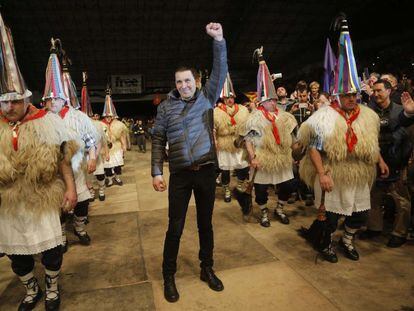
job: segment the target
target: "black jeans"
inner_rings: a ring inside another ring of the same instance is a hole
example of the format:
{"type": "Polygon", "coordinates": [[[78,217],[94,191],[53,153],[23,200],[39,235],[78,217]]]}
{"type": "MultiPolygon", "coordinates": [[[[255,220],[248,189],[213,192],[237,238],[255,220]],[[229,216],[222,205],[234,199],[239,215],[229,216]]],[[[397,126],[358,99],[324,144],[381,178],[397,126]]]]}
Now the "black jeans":
{"type": "MultiPolygon", "coordinates": [[[[366,222],[368,214],[368,211],[364,211],[360,212],[353,212],[351,216],[345,216],[345,220],[344,222],[347,227],[354,229],[360,229],[366,222]]],[[[326,213],[327,221],[329,225],[330,230],[332,233],[336,231],[339,219],[342,215],[335,213],[327,211],[326,213]]]]}
{"type": "MultiPolygon", "coordinates": [[[[14,273],[19,276],[23,276],[33,271],[35,262],[32,255],[7,255],[11,261],[11,266],[14,273]]],[[[42,252],[42,257],[41,262],[45,268],[52,271],[56,271],[60,270],[62,263],[63,258],[63,254],[61,245],[60,245],[52,249],[42,252]]]]}
{"type": "MultiPolygon", "coordinates": [[[[293,179],[277,184],[278,192],[278,200],[283,201],[287,201],[289,198],[294,189],[294,180],[293,179]]],[[[254,183],[255,193],[255,202],[260,205],[263,205],[267,203],[268,199],[268,187],[271,185],[263,184],[258,184],[254,183]]]]}
{"type": "Polygon", "coordinates": [[[199,243],[200,249],[199,254],[199,258],[201,262],[200,267],[213,267],[213,255],[214,241],[212,225],[212,219],[215,197],[215,183],[216,173],[214,164],[208,164],[200,167],[199,171],[185,170],[170,174],[169,183],[169,223],[164,245],[163,260],[163,276],[175,275],[177,268],[176,264],[181,236],[184,228],[186,215],[190,198],[193,191],[196,203],[197,217],[197,223],[199,235],[199,243]]]}
{"type": "MultiPolygon", "coordinates": [[[[235,170],[238,180],[243,180],[243,181],[249,178],[249,172],[250,168],[248,167],[241,169],[237,169],[235,170]]],[[[223,185],[229,185],[230,181],[230,171],[228,170],[222,170],[221,180],[223,185]]]]}

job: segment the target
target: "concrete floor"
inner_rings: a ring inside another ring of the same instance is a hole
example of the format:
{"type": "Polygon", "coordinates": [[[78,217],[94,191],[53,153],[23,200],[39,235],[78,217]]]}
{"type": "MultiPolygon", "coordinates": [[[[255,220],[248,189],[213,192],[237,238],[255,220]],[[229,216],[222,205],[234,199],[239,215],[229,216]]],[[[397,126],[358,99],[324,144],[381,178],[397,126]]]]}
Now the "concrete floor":
{"type": "MultiPolygon", "coordinates": [[[[399,249],[385,248],[386,236],[372,242],[356,241],[361,255],[360,261],[354,262],[347,259],[338,251],[339,263],[331,264],[320,260],[315,264],[315,253],[296,232],[302,225],[309,226],[315,215],[315,209],[305,207],[298,203],[287,208],[292,223],[287,226],[273,220],[270,228],[263,228],[253,220],[248,223],[244,222],[236,202],[224,203],[222,190],[218,187],[214,218],[215,240],[215,269],[225,286],[225,290],[219,293],[211,291],[206,284],[199,280],[198,245],[194,200],[191,201],[180,249],[176,281],[181,297],[177,303],[169,304],[163,297],[161,268],[163,241],[167,225],[167,193],[156,193],[152,187],[150,173],[150,152],[144,154],[133,151],[128,153],[123,175],[124,185],[108,188],[106,202],[95,201],[91,204],[88,230],[92,239],[92,245],[88,247],[80,246],[73,235],[69,235],[70,247],[64,258],[61,282],[62,292],[62,310],[296,310],[414,310],[414,243],[411,241],[399,249]]],[[[0,258],[0,310],[15,310],[24,292],[17,278],[12,274],[8,258],[0,258]]],[[[37,268],[36,273],[42,279],[42,269],[37,268]]],[[[275,199],[273,195],[269,206],[275,206],[275,199]]],[[[34,310],[44,310],[43,303],[34,310]]]]}

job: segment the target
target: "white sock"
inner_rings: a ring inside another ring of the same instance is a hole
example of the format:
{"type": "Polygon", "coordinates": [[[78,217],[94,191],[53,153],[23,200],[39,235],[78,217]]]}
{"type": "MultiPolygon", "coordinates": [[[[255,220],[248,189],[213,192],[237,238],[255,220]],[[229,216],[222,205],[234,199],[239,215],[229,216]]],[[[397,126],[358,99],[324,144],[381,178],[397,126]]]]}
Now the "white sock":
{"type": "Polygon", "coordinates": [[[86,234],[85,227],[86,229],[86,224],[87,216],[76,216],[75,214],[74,219],[74,225],[75,229],[78,234],[82,235],[86,234]]]}
{"type": "Polygon", "coordinates": [[[353,242],[354,236],[358,229],[354,229],[350,228],[349,227],[345,225],[345,230],[342,239],[345,245],[349,246],[353,246],[353,242]]]}
{"type": "Polygon", "coordinates": [[[56,271],[52,271],[47,269],[45,269],[46,287],[46,300],[57,300],[59,291],[58,286],[58,282],[60,270],[56,271]]]}
{"type": "Polygon", "coordinates": [[[25,302],[30,303],[34,300],[33,299],[37,294],[39,290],[38,282],[34,276],[33,271],[23,276],[19,276],[19,278],[23,284],[26,290],[26,295],[24,299],[25,302]]]}

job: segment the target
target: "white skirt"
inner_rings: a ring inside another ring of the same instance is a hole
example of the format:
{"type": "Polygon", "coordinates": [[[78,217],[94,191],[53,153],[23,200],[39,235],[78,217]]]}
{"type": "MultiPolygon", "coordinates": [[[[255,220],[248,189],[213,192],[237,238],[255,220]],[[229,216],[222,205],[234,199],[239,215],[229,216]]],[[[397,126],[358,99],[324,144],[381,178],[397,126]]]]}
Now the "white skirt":
{"type": "Polygon", "coordinates": [[[123,166],[124,164],[123,154],[123,150],[121,149],[120,149],[110,153],[110,160],[104,162],[104,168],[112,168],[118,166],[123,166]]]}
{"type": "MultiPolygon", "coordinates": [[[[333,191],[325,193],[325,205],[326,211],[332,212],[338,214],[349,216],[354,212],[360,212],[368,210],[371,208],[370,197],[370,189],[367,183],[363,186],[351,185],[338,185],[334,184],[333,191]]],[[[319,178],[316,178],[314,184],[315,202],[315,206],[319,207],[321,200],[321,193],[322,193],[319,182],[319,178]]]]}
{"type": "Polygon", "coordinates": [[[16,208],[13,215],[6,213],[0,207],[0,253],[5,253],[9,255],[31,255],[40,253],[63,244],[62,233],[59,214],[58,210],[52,210],[39,214],[38,212],[28,210],[22,205],[16,208]]]}
{"type": "MultiPolygon", "coordinates": [[[[261,184],[267,184],[276,185],[294,178],[293,172],[292,168],[287,168],[275,172],[271,172],[265,171],[258,169],[254,182],[254,183],[261,184]]],[[[255,169],[251,169],[250,174],[250,176],[253,176],[254,170],[255,169]]]]}
{"type": "Polygon", "coordinates": [[[240,150],[234,153],[219,150],[217,155],[218,157],[219,168],[223,170],[243,169],[250,165],[248,163],[244,158],[243,160],[243,150],[240,150]]]}

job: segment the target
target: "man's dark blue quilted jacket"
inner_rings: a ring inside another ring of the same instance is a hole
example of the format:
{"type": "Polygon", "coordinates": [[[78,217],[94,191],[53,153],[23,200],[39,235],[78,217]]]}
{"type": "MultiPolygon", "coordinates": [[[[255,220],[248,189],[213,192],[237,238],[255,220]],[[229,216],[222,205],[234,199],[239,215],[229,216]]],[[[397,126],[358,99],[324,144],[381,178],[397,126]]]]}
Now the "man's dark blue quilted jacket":
{"type": "Polygon", "coordinates": [[[195,92],[195,102],[187,102],[182,100],[177,90],[175,89],[169,93],[167,99],[160,104],[157,110],[157,114],[153,130],[152,147],[152,176],[163,175],[163,162],[165,145],[168,141],[169,151],[169,168],[172,173],[193,165],[208,162],[214,162],[216,157],[212,130],[213,123],[212,118],[212,110],[220,94],[228,70],[227,63],[227,53],[225,39],[221,41],[213,40],[213,66],[210,77],[204,88],[195,92]]]}

